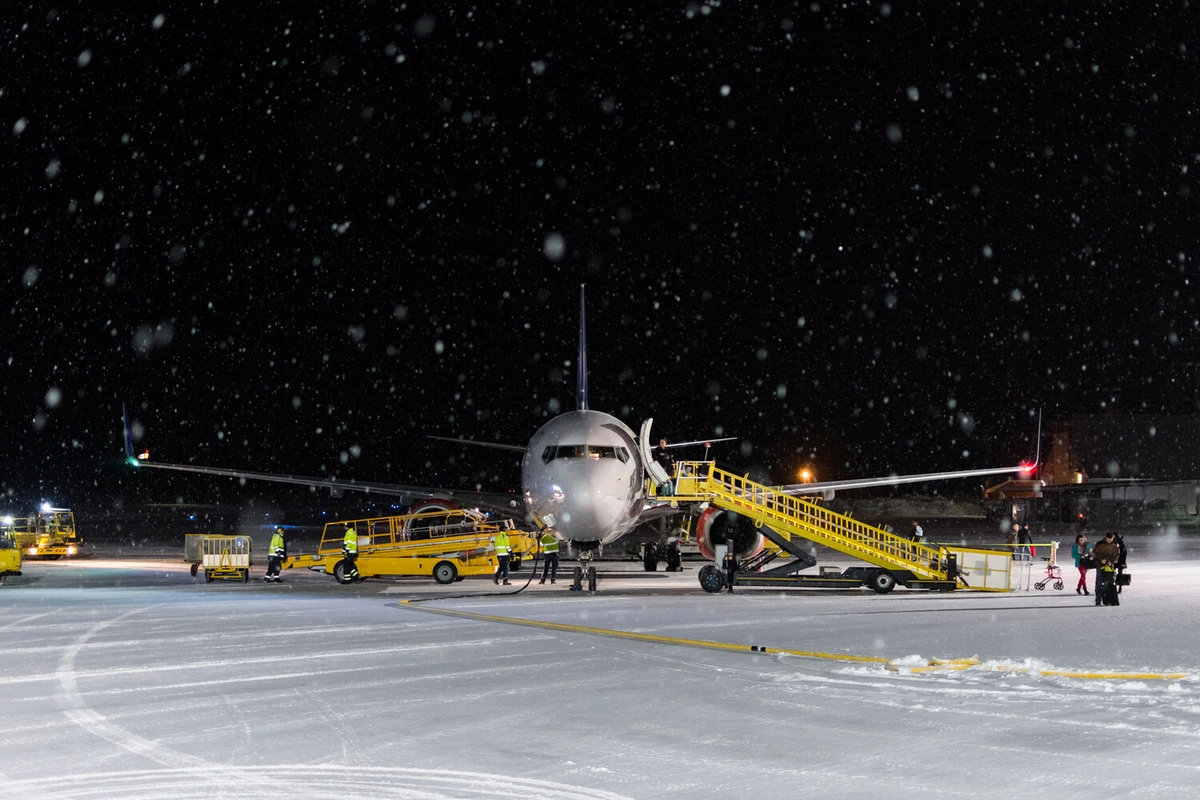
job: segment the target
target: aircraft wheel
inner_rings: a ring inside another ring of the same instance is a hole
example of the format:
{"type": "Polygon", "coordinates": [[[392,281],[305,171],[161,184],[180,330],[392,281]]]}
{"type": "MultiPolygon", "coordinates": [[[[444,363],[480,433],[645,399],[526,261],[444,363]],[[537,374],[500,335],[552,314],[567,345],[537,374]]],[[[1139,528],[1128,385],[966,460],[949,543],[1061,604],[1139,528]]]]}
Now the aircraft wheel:
{"type": "Polygon", "coordinates": [[[432,574],[435,580],[438,584],[446,585],[455,582],[458,578],[457,569],[454,564],[448,561],[441,561],[434,566],[432,574]]]}
{"type": "Polygon", "coordinates": [[[646,554],[643,559],[644,571],[649,572],[657,571],[658,565],[657,559],[651,550],[647,550],[646,554]]]}
{"type": "Polygon", "coordinates": [[[199,564],[195,563],[191,564],[190,573],[192,577],[196,577],[199,569],[199,564]]]}
{"type": "Polygon", "coordinates": [[[583,568],[576,566],[573,571],[573,586],[577,589],[581,586],[583,578],[583,568]]]}
{"type": "Polygon", "coordinates": [[[723,574],[712,564],[708,564],[701,568],[699,572],[699,579],[701,587],[707,592],[712,593],[720,593],[725,587],[725,582],[723,574]]]}
{"type": "Polygon", "coordinates": [[[885,570],[878,570],[870,577],[868,585],[876,592],[880,594],[884,594],[888,593],[894,589],[896,584],[895,577],[889,572],[885,570]]]}
{"type": "Polygon", "coordinates": [[[587,574],[588,592],[595,592],[597,587],[597,575],[595,566],[592,566],[587,568],[587,574]]]}

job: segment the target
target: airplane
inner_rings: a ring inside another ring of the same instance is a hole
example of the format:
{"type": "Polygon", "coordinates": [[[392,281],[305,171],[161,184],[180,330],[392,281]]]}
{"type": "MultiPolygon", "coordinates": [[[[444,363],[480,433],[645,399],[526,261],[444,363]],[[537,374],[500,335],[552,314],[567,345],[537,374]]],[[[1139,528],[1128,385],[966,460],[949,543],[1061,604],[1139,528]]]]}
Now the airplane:
{"type": "MultiPolygon", "coordinates": [[[[133,435],[127,411],[123,408],[126,462],[133,466],[293,484],[328,490],[337,498],[350,491],[398,496],[415,511],[437,507],[452,508],[460,504],[530,521],[540,530],[548,530],[571,547],[579,559],[571,589],[579,590],[585,576],[590,590],[596,587],[596,571],[592,561],[604,547],[626,536],[640,526],[654,527],[652,523],[684,513],[667,502],[647,500],[647,475],[660,486],[670,478],[650,456],[649,435],[653,419],[644,420],[637,436],[627,424],[609,414],[588,408],[585,295],[581,285],[576,408],[548,420],[524,446],[451,439],[444,440],[522,452],[520,504],[513,495],[267,473],[154,461],[134,454],[133,435]]],[[[764,538],[747,518],[710,508],[699,518],[695,534],[702,553],[712,554],[714,542],[733,541],[736,557],[745,558],[761,550],[764,538]]],[[[831,498],[837,490],[1030,471],[1028,464],[1023,466],[920,474],[790,486],[783,490],[796,494],[822,493],[831,498]]],[[[728,437],[671,444],[676,447],[733,439],[728,437]]],[[[650,536],[662,538],[661,528],[650,536]]]]}

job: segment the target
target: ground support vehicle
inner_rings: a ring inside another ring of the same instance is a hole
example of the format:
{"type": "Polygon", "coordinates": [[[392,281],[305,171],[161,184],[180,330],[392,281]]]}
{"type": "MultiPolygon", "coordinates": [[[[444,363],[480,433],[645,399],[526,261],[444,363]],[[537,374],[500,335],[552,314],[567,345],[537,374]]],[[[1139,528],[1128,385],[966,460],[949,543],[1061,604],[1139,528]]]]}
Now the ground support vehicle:
{"type": "Polygon", "coordinates": [[[15,518],[5,517],[0,527],[9,533],[24,557],[54,559],[77,555],[82,541],[78,535],[73,515],[69,509],[43,507],[37,514],[29,517],[15,518]]]}
{"type": "Polygon", "coordinates": [[[249,573],[252,565],[251,558],[251,539],[247,536],[235,536],[208,534],[199,536],[200,554],[201,561],[199,566],[203,569],[206,583],[218,580],[233,580],[245,583],[249,580],[249,573]]]}
{"type": "Polygon", "coordinates": [[[702,588],[713,593],[738,585],[813,587],[831,588],[866,586],[881,594],[889,592],[898,584],[914,589],[990,591],[1011,591],[1012,559],[1007,551],[930,544],[915,541],[833,511],[811,498],[794,495],[717,468],[713,462],[679,462],[676,466],[674,494],[658,498],[676,504],[710,505],[748,518],[764,538],[760,551],[739,561],[722,555],[699,571],[702,588]],[[816,565],[816,560],[797,540],[812,541],[865,563],[843,571],[826,567],[814,576],[801,572],[816,565]],[[776,559],[790,555],[793,559],[779,566],[770,566],[776,559]]]}
{"type": "Polygon", "coordinates": [[[353,525],[358,533],[358,553],[355,563],[360,579],[387,576],[430,576],[440,584],[450,584],[466,576],[493,575],[498,563],[492,539],[502,530],[508,534],[511,549],[510,570],[519,568],[521,560],[537,551],[537,536],[513,529],[512,520],[488,521],[484,515],[465,509],[440,509],[414,514],[330,522],[326,524],[316,553],[291,556],[283,561],[283,569],[305,568],[331,575],[340,583],[347,583],[347,568],[343,558],[343,538],[348,526],[353,525]]]}
{"type": "Polygon", "coordinates": [[[4,584],[8,576],[21,576],[21,552],[17,547],[13,538],[7,531],[0,531],[0,585],[4,584]]]}

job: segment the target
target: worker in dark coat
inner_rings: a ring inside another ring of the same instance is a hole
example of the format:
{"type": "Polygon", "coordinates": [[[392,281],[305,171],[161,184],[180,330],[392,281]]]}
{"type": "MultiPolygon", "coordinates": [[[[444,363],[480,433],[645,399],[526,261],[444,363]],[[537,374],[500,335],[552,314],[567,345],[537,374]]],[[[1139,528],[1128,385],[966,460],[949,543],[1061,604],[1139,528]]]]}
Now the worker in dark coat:
{"type": "Polygon", "coordinates": [[[658,446],[653,450],[652,454],[655,461],[661,466],[668,476],[668,480],[660,489],[660,493],[666,495],[670,495],[674,493],[674,488],[672,480],[675,469],[675,461],[669,450],[666,438],[661,438],[658,446]]]}
{"type": "Polygon", "coordinates": [[[1116,534],[1111,531],[1105,534],[1104,540],[1096,545],[1093,549],[1093,555],[1096,563],[1095,598],[1095,605],[1120,605],[1115,583],[1116,565],[1120,555],[1120,548],[1115,540],[1116,534]]]}

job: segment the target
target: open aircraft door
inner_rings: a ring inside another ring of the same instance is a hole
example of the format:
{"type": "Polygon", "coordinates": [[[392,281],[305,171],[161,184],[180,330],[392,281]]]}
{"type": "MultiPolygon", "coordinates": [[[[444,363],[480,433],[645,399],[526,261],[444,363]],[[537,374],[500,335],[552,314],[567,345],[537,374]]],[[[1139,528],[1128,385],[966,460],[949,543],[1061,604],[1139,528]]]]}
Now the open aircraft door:
{"type": "Polygon", "coordinates": [[[671,479],[664,468],[654,459],[650,444],[650,434],[653,418],[648,418],[641,425],[638,443],[643,465],[650,478],[658,485],[667,484],[671,479]]]}

